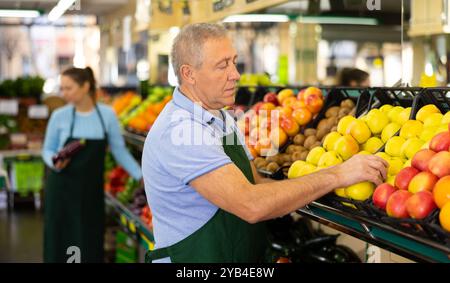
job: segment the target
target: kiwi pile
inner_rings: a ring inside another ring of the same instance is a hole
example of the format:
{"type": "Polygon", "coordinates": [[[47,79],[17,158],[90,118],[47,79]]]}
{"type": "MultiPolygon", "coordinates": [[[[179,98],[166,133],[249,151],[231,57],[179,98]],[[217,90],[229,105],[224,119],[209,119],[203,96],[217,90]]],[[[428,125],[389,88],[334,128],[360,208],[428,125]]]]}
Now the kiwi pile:
{"type": "Polygon", "coordinates": [[[349,115],[354,115],[356,111],[355,104],[350,98],[346,100],[342,101],[340,105],[329,108],[325,113],[325,117],[318,124],[317,129],[309,128],[305,129],[302,133],[297,134],[293,139],[291,144],[286,149],[284,153],[279,153],[273,156],[263,157],[259,157],[254,160],[254,163],[257,169],[267,171],[271,173],[278,171],[280,167],[285,167],[285,173],[286,175],[290,165],[294,162],[300,160],[305,161],[308,155],[310,150],[322,144],[323,140],[327,134],[333,131],[336,131],[339,120],[343,117],[349,115]]]}

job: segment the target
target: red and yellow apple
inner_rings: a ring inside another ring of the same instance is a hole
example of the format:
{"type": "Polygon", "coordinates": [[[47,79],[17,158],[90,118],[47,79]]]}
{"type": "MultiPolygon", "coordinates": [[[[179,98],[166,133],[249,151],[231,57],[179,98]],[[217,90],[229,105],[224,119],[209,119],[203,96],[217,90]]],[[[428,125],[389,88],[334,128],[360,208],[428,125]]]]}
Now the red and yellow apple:
{"type": "Polygon", "coordinates": [[[431,141],[429,147],[432,150],[436,152],[447,151],[449,150],[450,146],[450,133],[448,132],[444,132],[437,134],[431,141]]]}
{"type": "Polygon", "coordinates": [[[372,198],[374,205],[383,210],[387,209],[386,208],[387,202],[389,198],[397,189],[391,185],[386,183],[377,187],[372,197],[372,198]]]}
{"type": "Polygon", "coordinates": [[[439,179],[438,177],[429,172],[421,172],[415,176],[414,177],[409,184],[408,189],[408,191],[414,194],[415,194],[422,191],[432,191],[435,185],[439,179]]]}
{"type": "Polygon", "coordinates": [[[395,192],[389,197],[386,207],[386,212],[390,217],[401,218],[407,218],[409,215],[406,209],[406,204],[407,200],[413,195],[411,193],[405,190],[399,190],[395,192]]]}
{"type": "Polygon", "coordinates": [[[273,92],[270,92],[268,93],[264,96],[263,101],[267,103],[271,103],[275,105],[276,106],[280,105],[279,104],[278,97],[277,99],[277,94],[273,92]]]}
{"type": "Polygon", "coordinates": [[[433,199],[432,193],[428,191],[421,191],[414,195],[409,198],[406,202],[406,209],[410,217],[414,219],[421,219],[426,218],[435,208],[436,210],[436,205],[433,199]]]}
{"type": "Polygon", "coordinates": [[[281,128],[286,132],[288,136],[292,137],[296,135],[300,130],[300,128],[298,124],[293,118],[289,117],[285,117],[281,119],[281,128]]]}
{"type": "Polygon", "coordinates": [[[429,162],[428,168],[430,172],[440,178],[450,175],[450,152],[446,151],[441,151],[434,155],[429,162]]]}
{"type": "Polygon", "coordinates": [[[412,167],[413,167],[421,171],[429,171],[428,166],[430,161],[436,153],[436,152],[433,151],[429,149],[423,149],[416,153],[413,158],[411,163],[412,167]]]}
{"type": "Polygon", "coordinates": [[[406,167],[400,171],[397,175],[395,181],[395,186],[400,189],[403,190],[408,190],[408,187],[411,181],[416,175],[420,173],[420,171],[415,168],[411,167],[406,167]]]}

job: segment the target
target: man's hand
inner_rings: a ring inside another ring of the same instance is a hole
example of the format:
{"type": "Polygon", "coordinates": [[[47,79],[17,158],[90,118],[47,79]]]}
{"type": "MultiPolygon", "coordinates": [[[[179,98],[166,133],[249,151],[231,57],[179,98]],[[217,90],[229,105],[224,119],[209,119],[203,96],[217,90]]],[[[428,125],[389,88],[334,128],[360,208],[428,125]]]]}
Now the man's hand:
{"type": "Polygon", "coordinates": [[[58,170],[62,170],[63,169],[69,164],[70,160],[71,159],[64,159],[59,161],[55,164],[55,168],[58,170]]]}
{"type": "Polygon", "coordinates": [[[336,173],[341,187],[347,187],[354,184],[368,181],[376,184],[377,186],[381,184],[386,180],[387,176],[387,169],[389,165],[385,160],[379,157],[371,155],[356,155],[347,161],[341,164],[334,167],[333,170],[336,173]]]}

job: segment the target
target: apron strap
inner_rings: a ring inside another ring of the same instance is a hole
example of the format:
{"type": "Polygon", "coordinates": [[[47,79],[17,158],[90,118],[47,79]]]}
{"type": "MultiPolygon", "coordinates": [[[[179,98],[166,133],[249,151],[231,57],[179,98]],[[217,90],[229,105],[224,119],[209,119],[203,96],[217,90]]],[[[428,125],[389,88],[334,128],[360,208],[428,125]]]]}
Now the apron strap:
{"type": "Polygon", "coordinates": [[[162,249],[151,250],[147,251],[145,255],[145,262],[148,263],[152,263],[153,260],[156,260],[169,257],[169,255],[168,248],[160,248],[162,249]]]}
{"type": "MultiPolygon", "coordinates": [[[[95,108],[100,120],[103,131],[104,137],[105,140],[107,137],[107,133],[103,118],[98,108],[98,106],[99,105],[95,104],[95,108]]],[[[70,130],[69,138],[73,138],[73,131],[75,122],[76,114],[75,116],[76,110],[74,106],[72,113],[72,118],[70,130]]]]}
{"type": "Polygon", "coordinates": [[[75,122],[75,114],[76,110],[74,106],[73,108],[72,115],[71,125],[70,130],[69,139],[72,139],[73,135],[73,130],[75,122]]]}
{"type": "Polygon", "coordinates": [[[101,112],[100,112],[97,104],[95,104],[95,108],[98,115],[100,119],[101,124],[103,131],[105,140],[107,137],[107,133],[103,118],[102,117],[101,112]]]}

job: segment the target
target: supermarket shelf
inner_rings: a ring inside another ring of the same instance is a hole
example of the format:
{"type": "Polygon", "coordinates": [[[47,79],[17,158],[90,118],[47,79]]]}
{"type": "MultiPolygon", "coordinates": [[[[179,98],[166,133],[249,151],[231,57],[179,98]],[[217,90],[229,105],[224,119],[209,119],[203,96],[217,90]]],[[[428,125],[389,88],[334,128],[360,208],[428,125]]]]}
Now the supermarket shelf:
{"type": "MultiPolygon", "coordinates": [[[[397,230],[389,225],[382,224],[376,221],[354,215],[316,202],[314,202],[305,208],[298,211],[299,213],[308,217],[313,220],[331,227],[344,233],[355,237],[377,246],[415,261],[422,262],[443,262],[450,263],[450,247],[444,246],[432,241],[417,237],[407,233],[397,230]]],[[[131,145],[141,150],[146,137],[128,132],[124,132],[125,140],[131,145]]]]}
{"type": "Polygon", "coordinates": [[[437,262],[450,263],[450,247],[397,230],[391,226],[380,223],[376,221],[345,212],[317,202],[314,202],[297,212],[314,220],[330,227],[384,249],[418,262],[437,262]]]}
{"type": "Polygon", "coordinates": [[[154,241],[153,234],[150,228],[145,224],[142,221],[139,217],[135,215],[125,206],[109,193],[105,191],[105,201],[107,205],[111,206],[119,213],[120,217],[120,224],[126,228],[132,233],[136,235],[140,243],[148,250],[152,250],[154,246],[154,241]]]}
{"type": "Polygon", "coordinates": [[[42,150],[40,149],[33,149],[31,150],[25,149],[23,150],[1,150],[0,153],[0,157],[3,158],[19,157],[23,156],[40,157],[42,153],[42,150]]]}

